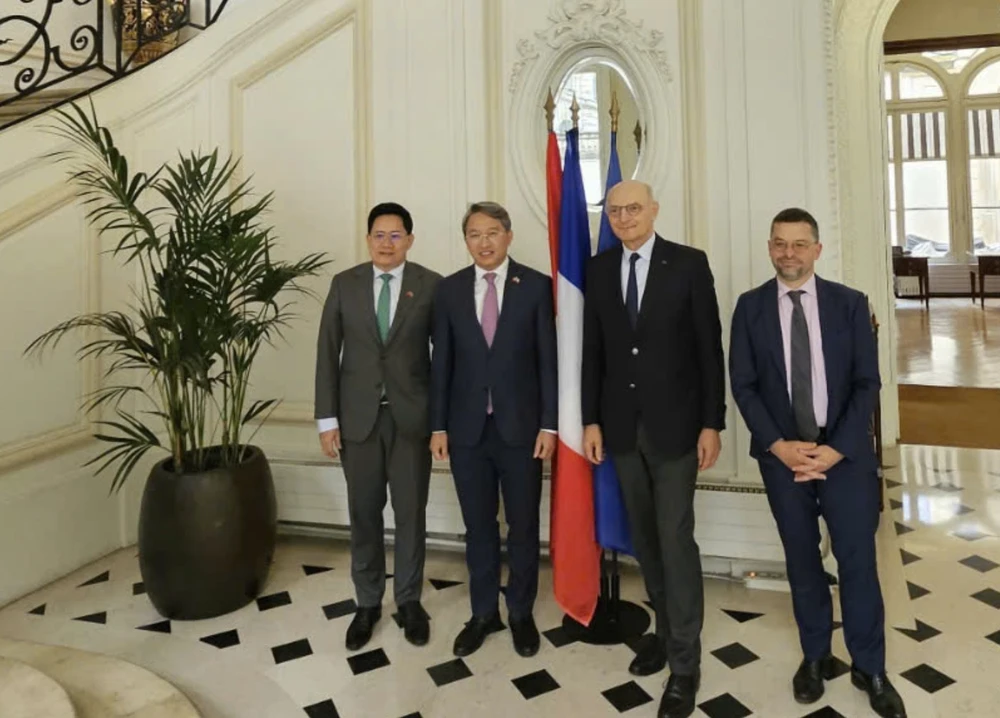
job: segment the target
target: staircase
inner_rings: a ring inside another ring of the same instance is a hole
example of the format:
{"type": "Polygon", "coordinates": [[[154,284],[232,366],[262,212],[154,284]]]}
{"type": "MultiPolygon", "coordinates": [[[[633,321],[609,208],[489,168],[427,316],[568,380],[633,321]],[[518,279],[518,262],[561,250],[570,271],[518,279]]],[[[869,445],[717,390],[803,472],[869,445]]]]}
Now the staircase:
{"type": "Polygon", "coordinates": [[[17,121],[34,113],[51,108],[79,94],[79,89],[69,88],[67,89],[59,89],[45,90],[25,96],[19,99],[14,99],[14,94],[0,94],[0,128],[10,125],[17,121]],[[2,104],[10,100],[10,104],[2,104]]]}
{"type": "Polygon", "coordinates": [[[170,684],[147,670],[116,658],[69,648],[0,638],[0,718],[182,718],[200,718],[200,714],[186,697],[170,684]]]}

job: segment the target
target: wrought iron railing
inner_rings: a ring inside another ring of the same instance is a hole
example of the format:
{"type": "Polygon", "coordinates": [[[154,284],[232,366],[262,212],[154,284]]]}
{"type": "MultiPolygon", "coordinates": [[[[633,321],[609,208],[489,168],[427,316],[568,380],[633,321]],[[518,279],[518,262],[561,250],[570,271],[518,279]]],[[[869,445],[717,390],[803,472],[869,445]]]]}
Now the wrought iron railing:
{"type": "Polygon", "coordinates": [[[53,107],[80,97],[159,59],[217,21],[229,0],[0,0],[0,105],[0,129],[25,120],[53,107]]]}

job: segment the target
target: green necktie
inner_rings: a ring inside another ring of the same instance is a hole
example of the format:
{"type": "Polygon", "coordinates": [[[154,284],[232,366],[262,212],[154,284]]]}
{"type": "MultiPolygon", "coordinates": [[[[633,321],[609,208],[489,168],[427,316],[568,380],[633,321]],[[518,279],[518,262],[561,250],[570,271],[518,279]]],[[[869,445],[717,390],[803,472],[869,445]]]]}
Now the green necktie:
{"type": "Polygon", "coordinates": [[[376,315],[378,328],[380,336],[383,342],[386,341],[389,332],[390,324],[390,303],[391,299],[390,282],[393,278],[393,275],[385,273],[380,275],[383,283],[378,299],[376,315]]]}

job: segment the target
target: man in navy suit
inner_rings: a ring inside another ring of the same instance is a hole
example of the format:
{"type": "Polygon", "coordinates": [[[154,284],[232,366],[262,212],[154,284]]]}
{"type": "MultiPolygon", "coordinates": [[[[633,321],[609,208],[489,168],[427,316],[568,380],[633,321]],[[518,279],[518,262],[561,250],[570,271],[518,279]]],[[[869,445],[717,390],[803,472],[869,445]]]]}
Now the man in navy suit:
{"type": "Polygon", "coordinates": [[[781,211],[772,221],[769,251],[777,276],[738,299],[731,326],[730,373],[733,396],[752,435],[750,454],[757,459],[784,548],[794,610],[804,658],[793,678],[794,698],[801,703],[813,703],[824,695],[823,680],[832,678],[835,667],[831,652],[832,608],[830,590],[820,558],[818,516],[822,515],[829,529],[838,568],[845,641],[852,658],[851,683],[868,693],[871,709],[884,718],[906,718],[903,702],[885,674],[884,610],[876,562],[875,534],[879,520],[879,488],[876,458],[868,430],[881,383],[867,300],[862,293],[816,276],[813,265],[822,252],[816,220],[805,210],[793,208],[781,211]]]}
{"type": "Polygon", "coordinates": [[[449,457],[466,530],[466,557],[470,578],[472,617],[454,641],[454,654],[464,657],[479,649],[488,634],[503,629],[498,610],[501,564],[497,492],[502,490],[506,522],[509,576],[505,595],[515,650],[522,656],[532,656],[539,650],[539,635],[531,614],[537,593],[539,560],[539,521],[542,461],[552,456],[556,443],[558,394],[556,344],[551,279],[512,260],[506,254],[513,236],[509,214],[499,203],[481,202],[471,205],[462,222],[462,231],[474,264],[440,281],[435,296],[431,385],[431,452],[438,461],[449,457]]]}

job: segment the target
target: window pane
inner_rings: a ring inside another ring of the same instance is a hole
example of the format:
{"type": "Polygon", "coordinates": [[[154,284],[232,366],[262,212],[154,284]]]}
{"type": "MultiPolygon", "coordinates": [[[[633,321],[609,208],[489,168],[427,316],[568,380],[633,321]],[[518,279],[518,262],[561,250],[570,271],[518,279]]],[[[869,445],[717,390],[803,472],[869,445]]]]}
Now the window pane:
{"type": "Polygon", "coordinates": [[[948,200],[947,169],[945,161],[920,161],[903,163],[903,196],[905,212],[904,221],[905,240],[904,249],[915,256],[937,257],[947,255],[950,243],[948,200]]]}
{"type": "Polygon", "coordinates": [[[899,69],[900,99],[923,99],[944,98],[944,92],[936,79],[926,71],[918,67],[910,65],[903,65],[899,69]]]}
{"type": "Polygon", "coordinates": [[[971,83],[969,91],[969,95],[981,95],[1000,94],[1000,63],[994,62],[981,69],[971,83]]]}
{"type": "Polygon", "coordinates": [[[556,100],[554,116],[554,125],[557,135],[561,156],[565,155],[565,132],[572,128],[572,103],[575,95],[579,108],[578,124],[580,132],[579,138],[581,170],[586,198],[589,204],[597,204],[603,199],[603,188],[601,183],[600,148],[600,121],[598,107],[597,73],[593,71],[581,71],[573,74],[567,81],[556,100]]]}
{"type": "Polygon", "coordinates": [[[968,64],[973,59],[985,51],[985,48],[976,48],[972,49],[966,49],[924,52],[923,56],[933,60],[937,63],[950,74],[959,74],[968,64]]]}
{"type": "Polygon", "coordinates": [[[970,164],[970,181],[973,227],[973,245],[975,254],[1000,254],[1000,159],[990,158],[988,159],[971,159],[970,164]]]}
{"type": "Polygon", "coordinates": [[[884,75],[884,93],[886,101],[890,101],[893,99],[892,92],[892,76],[890,72],[886,72],[884,75]]]}

